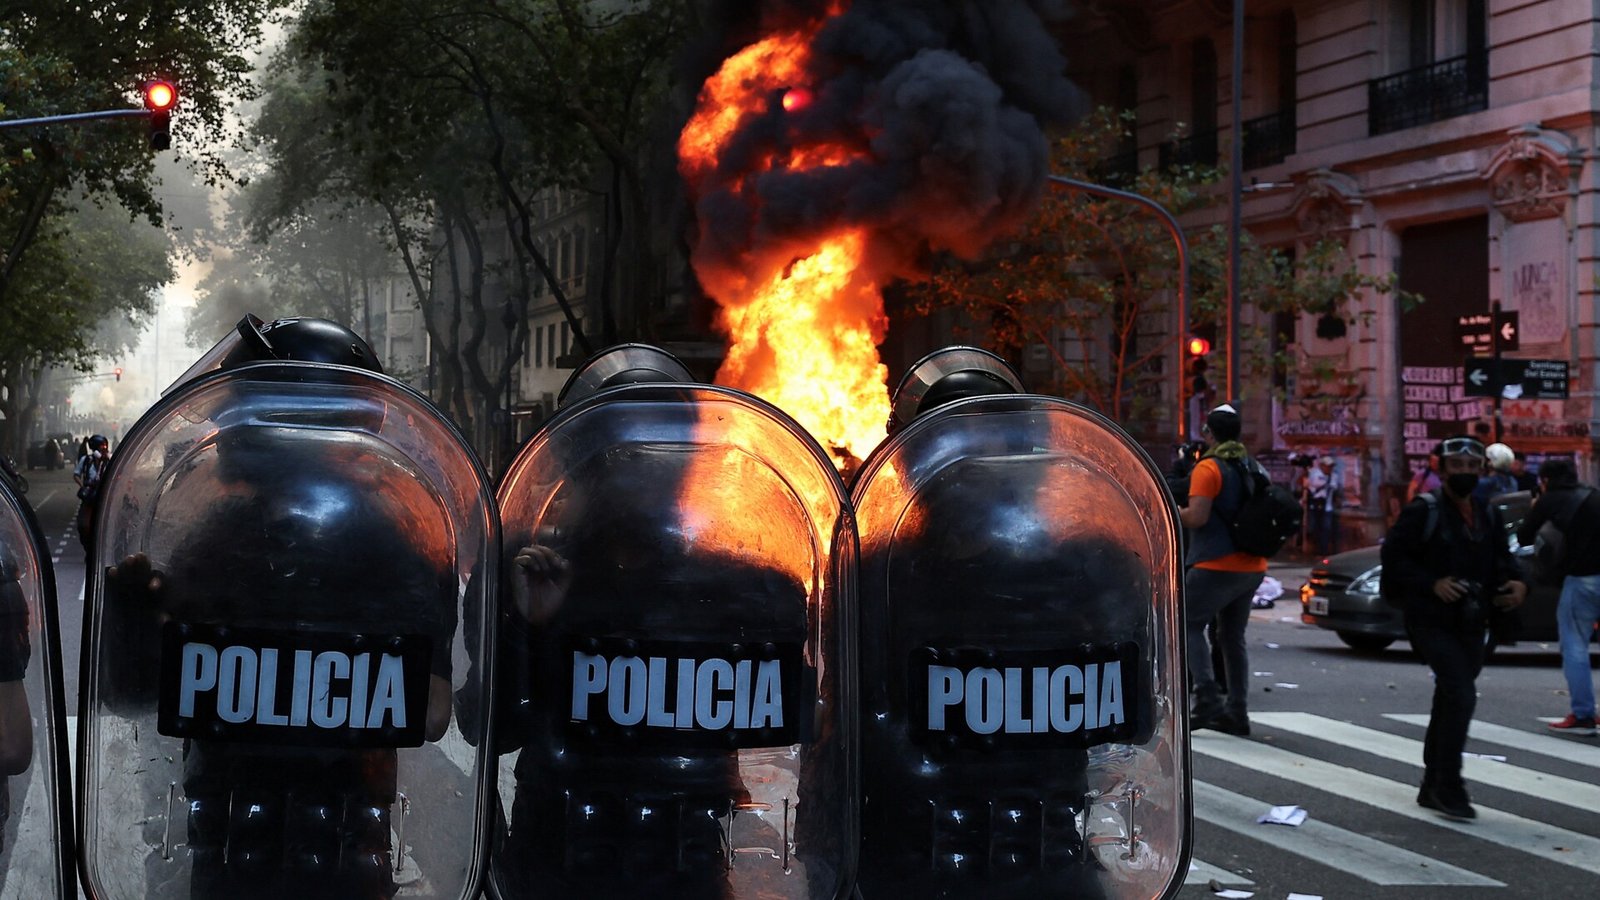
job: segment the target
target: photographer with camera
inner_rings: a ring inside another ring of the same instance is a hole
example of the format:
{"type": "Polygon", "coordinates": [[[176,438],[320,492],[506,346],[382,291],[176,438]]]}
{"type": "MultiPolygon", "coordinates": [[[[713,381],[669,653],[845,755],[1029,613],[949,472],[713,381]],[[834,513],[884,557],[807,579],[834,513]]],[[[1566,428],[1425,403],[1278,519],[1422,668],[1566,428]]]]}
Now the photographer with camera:
{"type": "Polygon", "coordinates": [[[1486,460],[1485,445],[1474,437],[1451,437],[1440,444],[1442,489],[1423,494],[1405,506],[1382,546],[1382,594],[1404,609],[1406,630],[1413,647],[1435,674],[1435,688],[1424,748],[1425,771],[1417,803],[1452,817],[1470,819],[1476,816],[1461,776],[1463,751],[1476,701],[1475,680],[1482,667],[1491,604],[1505,610],[1522,605],[1527,590],[1515,558],[1511,555],[1499,512],[1474,494],[1486,460]]]}

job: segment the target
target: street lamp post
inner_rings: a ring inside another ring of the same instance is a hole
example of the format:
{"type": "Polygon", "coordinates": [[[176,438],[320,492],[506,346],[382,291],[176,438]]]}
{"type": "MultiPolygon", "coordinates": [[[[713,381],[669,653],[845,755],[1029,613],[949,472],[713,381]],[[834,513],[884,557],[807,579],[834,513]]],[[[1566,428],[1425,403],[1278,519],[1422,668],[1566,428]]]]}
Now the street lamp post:
{"type": "Polygon", "coordinates": [[[1189,326],[1189,277],[1186,240],[1181,227],[1175,217],[1164,207],[1144,195],[1051,174],[1048,179],[1054,186],[1070,191],[1129,202],[1143,207],[1154,213],[1167,229],[1176,247],[1179,279],[1178,292],[1178,326],[1179,330],[1177,377],[1177,442],[1188,441],[1186,376],[1183,356],[1185,340],[1189,326]]]}
{"type": "Polygon", "coordinates": [[[1231,103],[1229,255],[1227,281],[1227,300],[1226,402],[1238,402],[1240,323],[1241,304],[1239,294],[1240,268],[1242,173],[1242,118],[1241,114],[1244,25],[1244,0],[1233,0],[1233,13],[1231,85],[1231,103]]]}

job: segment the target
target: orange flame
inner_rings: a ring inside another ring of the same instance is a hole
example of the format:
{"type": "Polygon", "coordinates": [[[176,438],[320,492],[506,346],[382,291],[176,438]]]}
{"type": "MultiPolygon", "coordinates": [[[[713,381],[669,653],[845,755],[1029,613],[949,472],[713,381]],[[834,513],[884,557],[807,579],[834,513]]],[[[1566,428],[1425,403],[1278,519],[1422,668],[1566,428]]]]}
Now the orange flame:
{"type": "MultiPolygon", "coordinates": [[[[866,231],[842,225],[832,232],[793,239],[749,253],[737,260],[712,259],[697,250],[693,265],[704,289],[722,306],[718,323],[727,333],[731,344],[716,381],[756,394],[789,413],[823,445],[863,459],[883,438],[889,410],[886,369],[876,354],[887,325],[866,231]]],[[[817,100],[807,72],[814,27],[771,35],[731,56],[703,86],[696,111],[679,139],[680,169],[694,191],[709,186],[732,136],[747,115],[765,115],[775,101],[784,111],[798,113],[817,100]]],[[[863,151],[836,143],[790,147],[750,163],[754,172],[777,170],[801,171],[848,164],[863,151]]],[[[716,186],[743,197],[740,183],[734,178],[716,186]]],[[[716,222],[702,222],[702,230],[716,229],[716,222]]]]}

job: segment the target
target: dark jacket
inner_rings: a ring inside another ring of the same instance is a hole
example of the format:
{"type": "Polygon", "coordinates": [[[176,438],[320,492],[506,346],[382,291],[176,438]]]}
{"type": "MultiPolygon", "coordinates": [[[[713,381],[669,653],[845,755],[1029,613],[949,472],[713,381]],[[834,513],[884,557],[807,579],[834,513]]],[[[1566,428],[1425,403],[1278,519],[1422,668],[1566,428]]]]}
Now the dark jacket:
{"type": "Polygon", "coordinates": [[[1532,545],[1540,528],[1546,521],[1553,522],[1562,533],[1566,541],[1564,563],[1560,575],[1588,576],[1600,573],[1600,490],[1584,490],[1580,484],[1552,488],[1537,501],[1518,529],[1518,540],[1524,545],[1532,545]]]}
{"type": "Polygon", "coordinates": [[[1432,587],[1438,579],[1446,576],[1479,582],[1483,587],[1478,625],[1488,613],[1487,603],[1500,585],[1513,580],[1522,580],[1522,571],[1509,549],[1506,531],[1498,512],[1476,496],[1470,500],[1478,527],[1470,530],[1452,499],[1438,491],[1436,521],[1432,534],[1424,539],[1429,513],[1428,501],[1420,497],[1405,506],[1384,541],[1381,552],[1384,594],[1403,605],[1408,614],[1444,622],[1462,621],[1471,604],[1445,603],[1436,597],[1432,587]]]}

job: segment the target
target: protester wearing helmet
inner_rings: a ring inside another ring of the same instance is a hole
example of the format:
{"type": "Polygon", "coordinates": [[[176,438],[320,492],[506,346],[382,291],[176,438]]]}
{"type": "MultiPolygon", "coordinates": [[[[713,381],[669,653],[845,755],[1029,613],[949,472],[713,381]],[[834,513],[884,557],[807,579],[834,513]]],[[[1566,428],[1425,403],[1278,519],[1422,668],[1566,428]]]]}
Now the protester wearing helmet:
{"type": "Polygon", "coordinates": [[[1475,494],[1487,455],[1483,443],[1466,435],[1446,439],[1440,446],[1442,489],[1421,495],[1404,507],[1382,546],[1382,594],[1403,606],[1406,628],[1413,647],[1434,673],[1435,687],[1423,754],[1425,769],[1417,803],[1458,819],[1476,817],[1462,778],[1462,753],[1476,702],[1476,678],[1483,666],[1485,637],[1491,606],[1509,610],[1522,604],[1527,591],[1518,562],[1510,553],[1499,511],[1475,494]]]}

